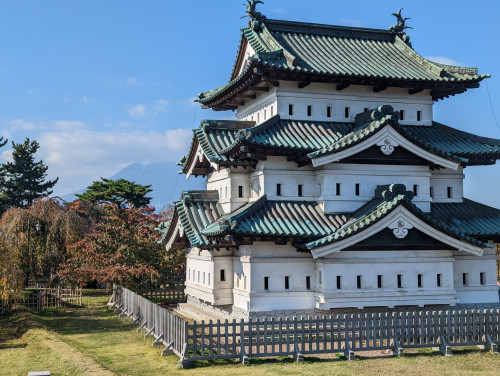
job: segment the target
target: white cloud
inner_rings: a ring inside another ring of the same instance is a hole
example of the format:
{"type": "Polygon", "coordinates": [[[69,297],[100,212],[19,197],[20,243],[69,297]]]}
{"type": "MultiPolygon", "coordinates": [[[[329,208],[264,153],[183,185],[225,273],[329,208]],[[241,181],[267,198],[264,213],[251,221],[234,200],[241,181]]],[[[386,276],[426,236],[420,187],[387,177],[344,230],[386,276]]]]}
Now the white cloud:
{"type": "Polygon", "coordinates": [[[136,105],[128,108],[128,111],[129,115],[135,118],[144,117],[146,116],[146,105],[142,104],[138,104],[136,105]]]}
{"type": "Polygon", "coordinates": [[[155,111],[162,112],[166,110],[166,109],[169,105],[169,101],[168,101],[164,99],[160,99],[155,101],[154,101],[152,106],[155,111]]]}
{"type": "Polygon", "coordinates": [[[1,158],[3,162],[12,162],[13,160],[12,156],[13,150],[11,149],[10,149],[3,151],[1,154],[1,158]]]}
{"type": "Polygon", "coordinates": [[[463,66],[460,63],[450,58],[443,56],[427,56],[425,58],[431,61],[446,65],[459,66],[463,66]]]}
{"type": "Polygon", "coordinates": [[[128,85],[133,86],[138,85],[138,79],[135,77],[129,77],[124,80],[124,82],[128,85]]]}
{"type": "Polygon", "coordinates": [[[86,96],[83,96],[80,100],[83,102],[88,102],[89,100],[90,99],[86,96]]]}
{"type": "Polygon", "coordinates": [[[139,80],[137,77],[128,77],[121,79],[116,79],[108,77],[103,77],[102,80],[105,84],[113,87],[116,86],[141,86],[143,85],[139,80]]]}
{"type": "MultiPolygon", "coordinates": [[[[128,165],[132,163],[149,163],[155,161],[175,161],[186,152],[191,140],[192,132],[186,129],[169,130],[165,132],[127,131],[112,132],[91,130],[82,123],[73,121],[52,121],[53,129],[43,133],[38,137],[40,145],[39,155],[49,167],[49,178],[60,177],[55,193],[61,195],[74,192],[89,185],[92,181],[104,177],[109,177],[128,165]]],[[[8,157],[7,152],[2,152],[2,158],[8,157]]]]}
{"type": "Polygon", "coordinates": [[[35,125],[34,123],[25,121],[21,119],[14,119],[9,122],[9,127],[11,132],[14,132],[20,130],[31,131],[35,129],[35,125]]]}

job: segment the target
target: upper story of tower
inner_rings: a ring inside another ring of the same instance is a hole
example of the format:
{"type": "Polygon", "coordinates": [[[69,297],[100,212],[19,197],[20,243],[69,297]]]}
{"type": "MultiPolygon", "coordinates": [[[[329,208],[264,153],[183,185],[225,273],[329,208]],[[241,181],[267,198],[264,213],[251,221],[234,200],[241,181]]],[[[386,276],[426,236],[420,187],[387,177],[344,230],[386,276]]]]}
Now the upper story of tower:
{"type": "Polygon", "coordinates": [[[401,114],[400,120],[403,125],[432,125],[432,106],[435,101],[478,87],[481,80],[489,76],[479,74],[476,68],[449,66],[430,61],[421,56],[413,49],[406,33],[405,19],[398,12],[398,23],[387,30],[337,26],[267,19],[254,9],[249,11],[250,25],[243,30],[236,60],[228,83],[221,87],[200,94],[197,100],[206,108],[217,110],[236,110],[238,120],[253,121],[258,125],[277,114],[283,119],[348,122],[353,121],[356,114],[384,104],[390,105],[401,114]]]}

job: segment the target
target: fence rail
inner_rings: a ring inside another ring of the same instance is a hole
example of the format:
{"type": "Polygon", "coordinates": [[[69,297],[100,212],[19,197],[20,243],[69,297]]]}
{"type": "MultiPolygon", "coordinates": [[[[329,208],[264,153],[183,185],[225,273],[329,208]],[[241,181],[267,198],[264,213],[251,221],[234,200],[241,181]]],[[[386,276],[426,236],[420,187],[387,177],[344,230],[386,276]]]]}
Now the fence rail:
{"type": "Polygon", "coordinates": [[[5,301],[0,300],[0,315],[14,304],[19,304],[32,309],[36,309],[39,313],[48,308],[61,307],[69,304],[74,305],[82,305],[82,288],[69,288],[56,287],[52,288],[42,288],[28,289],[23,291],[23,295],[18,299],[12,299],[5,301]]]}
{"type": "Polygon", "coordinates": [[[184,292],[184,281],[180,281],[176,282],[171,282],[165,285],[160,288],[148,290],[143,289],[138,291],[137,293],[142,296],[154,302],[171,303],[178,303],[186,301],[186,296],[184,292]]]}
{"type": "Polygon", "coordinates": [[[213,321],[189,324],[185,321],[150,301],[122,287],[115,286],[112,301],[119,314],[133,318],[135,322],[148,329],[148,334],[155,334],[155,344],[164,344],[166,347],[162,354],[168,354],[171,350],[182,359],[178,362],[182,366],[191,361],[239,358],[245,365],[250,357],[294,356],[300,362],[304,354],[342,353],[349,359],[354,359],[354,351],[392,349],[397,355],[402,355],[405,348],[415,348],[438,347],[446,355],[452,355],[450,347],[455,346],[486,346],[497,354],[500,337],[500,309],[480,310],[465,310],[455,309],[434,311],[382,312],[361,313],[287,319],[272,319],[244,321],[213,321]]]}

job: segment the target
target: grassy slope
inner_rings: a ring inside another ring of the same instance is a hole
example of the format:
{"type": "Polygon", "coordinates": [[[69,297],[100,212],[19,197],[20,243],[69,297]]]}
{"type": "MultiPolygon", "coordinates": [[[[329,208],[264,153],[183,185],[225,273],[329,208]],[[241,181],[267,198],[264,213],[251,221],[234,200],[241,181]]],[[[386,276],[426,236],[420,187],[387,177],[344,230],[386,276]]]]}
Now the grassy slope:
{"type": "Polygon", "coordinates": [[[176,365],[178,358],[174,356],[160,357],[161,348],[151,348],[152,339],[143,339],[144,331],[140,334],[130,328],[130,320],[117,318],[105,304],[108,298],[100,294],[88,295],[85,299],[86,307],[49,311],[39,316],[25,311],[17,311],[6,317],[0,317],[0,367],[2,375],[24,375],[33,370],[51,370],[53,375],[182,375],[258,375],[262,374],[287,375],[320,375],[327,374],[360,375],[364,374],[375,375],[397,374],[404,375],[498,375],[500,371],[500,357],[475,349],[454,349],[455,357],[445,357],[436,352],[426,351],[410,354],[400,358],[359,359],[351,362],[345,361],[306,358],[303,364],[294,363],[290,358],[253,360],[247,368],[235,362],[199,362],[194,368],[186,370],[177,370],[176,365]]]}

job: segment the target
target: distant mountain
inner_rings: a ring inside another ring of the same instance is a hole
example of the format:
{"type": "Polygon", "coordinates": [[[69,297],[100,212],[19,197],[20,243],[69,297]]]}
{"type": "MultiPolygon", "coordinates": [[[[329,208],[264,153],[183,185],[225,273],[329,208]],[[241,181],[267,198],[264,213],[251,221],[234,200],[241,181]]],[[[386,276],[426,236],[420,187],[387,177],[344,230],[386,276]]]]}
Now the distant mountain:
{"type": "MultiPolygon", "coordinates": [[[[196,178],[192,176],[186,181],[184,174],[180,175],[178,173],[180,167],[176,165],[176,162],[156,162],[147,164],[138,163],[134,163],[126,167],[109,178],[112,179],[118,179],[123,178],[144,185],[151,185],[153,191],[148,194],[152,199],[150,204],[158,210],[178,199],[182,191],[189,190],[206,190],[206,180],[200,177],[196,178]]],[[[76,199],[75,193],[61,197],[66,201],[72,201],[76,199]]],[[[84,188],[76,193],[77,194],[84,192],[84,188]]]]}

